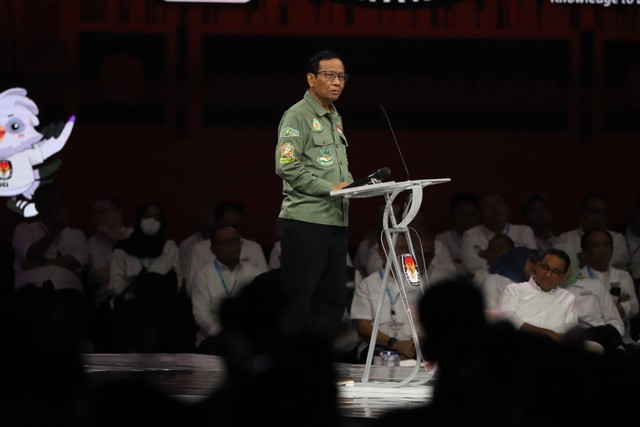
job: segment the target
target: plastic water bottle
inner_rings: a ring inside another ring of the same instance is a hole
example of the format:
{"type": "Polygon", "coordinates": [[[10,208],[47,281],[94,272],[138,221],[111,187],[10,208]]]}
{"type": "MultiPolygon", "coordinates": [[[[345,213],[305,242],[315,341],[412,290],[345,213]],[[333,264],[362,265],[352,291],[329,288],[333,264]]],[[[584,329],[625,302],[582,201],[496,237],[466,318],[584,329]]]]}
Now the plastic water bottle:
{"type": "Polygon", "coordinates": [[[400,366],[400,358],[398,353],[394,351],[382,351],[380,354],[381,358],[381,362],[382,366],[384,366],[395,367],[400,366]]]}

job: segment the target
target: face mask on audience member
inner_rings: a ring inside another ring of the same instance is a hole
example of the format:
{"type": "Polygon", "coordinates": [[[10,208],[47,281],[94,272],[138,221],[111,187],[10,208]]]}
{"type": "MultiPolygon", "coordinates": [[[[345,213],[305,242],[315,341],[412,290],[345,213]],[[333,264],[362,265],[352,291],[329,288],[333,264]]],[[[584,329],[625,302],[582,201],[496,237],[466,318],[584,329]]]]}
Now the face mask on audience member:
{"type": "Polygon", "coordinates": [[[153,218],[143,218],[140,225],[143,233],[148,236],[153,236],[158,233],[161,225],[160,222],[153,218]]]}

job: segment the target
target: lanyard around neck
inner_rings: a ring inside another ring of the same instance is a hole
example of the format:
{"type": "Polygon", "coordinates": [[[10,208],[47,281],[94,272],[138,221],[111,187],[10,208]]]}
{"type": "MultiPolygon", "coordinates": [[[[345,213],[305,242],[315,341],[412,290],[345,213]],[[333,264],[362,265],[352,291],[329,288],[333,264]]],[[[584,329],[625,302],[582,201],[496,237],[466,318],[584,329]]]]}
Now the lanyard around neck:
{"type": "MultiPolygon", "coordinates": [[[[386,292],[390,302],[390,311],[392,316],[395,316],[396,313],[394,308],[395,302],[392,296],[389,288],[387,284],[386,288],[386,292]]],[[[381,268],[379,271],[380,278],[383,279],[383,271],[381,268]]]]}
{"type": "Polygon", "coordinates": [[[215,269],[216,272],[219,278],[224,289],[226,295],[228,296],[233,290],[235,286],[235,281],[230,291],[228,288],[226,282],[222,274],[222,268],[220,263],[219,263],[216,258],[213,262],[215,269]]]}

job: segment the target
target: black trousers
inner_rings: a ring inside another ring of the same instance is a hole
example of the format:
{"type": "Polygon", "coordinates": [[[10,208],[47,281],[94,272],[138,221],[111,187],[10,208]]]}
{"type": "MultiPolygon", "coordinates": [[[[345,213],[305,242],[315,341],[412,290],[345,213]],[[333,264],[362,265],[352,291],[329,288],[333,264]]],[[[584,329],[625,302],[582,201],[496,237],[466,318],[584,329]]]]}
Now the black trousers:
{"type": "Polygon", "coordinates": [[[281,243],[281,252],[280,283],[293,301],[296,310],[302,321],[307,323],[311,333],[315,334],[329,345],[333,345],[345,311],[346,293],[347,227],[331,226],[279,218],[277,225],[278,233],[281,243]]]}
{"type": "Polygon", "coordinates": [[[613,326],[607,324],[600,326],[596,326],[588,328],[583,331],[583,338],[589,340],[594,341],[602,345],[606,352],[615,351],[624,345],[622,339],[619,333],[613,326]]]}

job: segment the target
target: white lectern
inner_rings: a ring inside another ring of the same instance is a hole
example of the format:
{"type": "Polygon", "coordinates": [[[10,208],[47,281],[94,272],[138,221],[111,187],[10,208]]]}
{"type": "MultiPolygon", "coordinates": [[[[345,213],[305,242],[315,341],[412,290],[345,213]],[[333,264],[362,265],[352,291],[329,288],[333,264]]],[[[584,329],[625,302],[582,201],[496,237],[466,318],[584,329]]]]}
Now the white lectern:
{"type": "Polygon", "coordinates": [[[341,196],[347,198],[365,198],[383,195],[386,201],[383,217],[383,230],[389,252],[388,260],[393,262],[386,262],[382,283],[382,287],[379,298],[364,373],[360,383],[368,383],[379,326],[381,312],[385,294],[382,290],[386,288],[390,273],[394,275],[396,285],[402,301],[402,308],[406,311],[409,321],[416,350],[416,363],[414,368],[404,380],[384,382],[375,384],[384,387],[401,387],[405,385],[418,385],[426,382],[427,378],[422,381],[412,381],[424,363],[420,348],[420,344],[410,308],[405,287],[406,278],[395,251],[395,246],[398,234],[404,234],[412,257],[416,259],[414,248],[409,233],[408,226],[418,212],[422,202],[423,188],[427,186],[449,182],[451,178],[441,178],[439,179],[411,180],[400,182],[391,181],[387,182],[377,182],[361,186],[332,191],[331,196],[341,196]],[[402,219],[399,223],[394,215],[393,203],[397,196],[404,192],[408,192],[402,219]]]}

